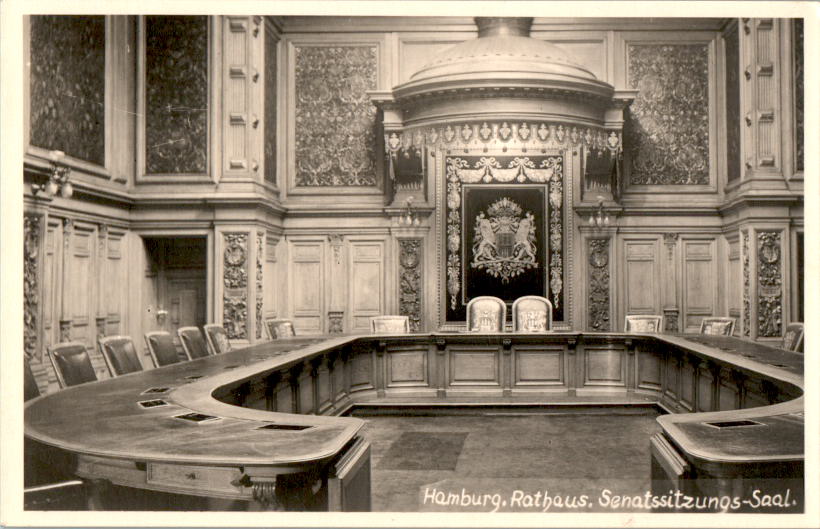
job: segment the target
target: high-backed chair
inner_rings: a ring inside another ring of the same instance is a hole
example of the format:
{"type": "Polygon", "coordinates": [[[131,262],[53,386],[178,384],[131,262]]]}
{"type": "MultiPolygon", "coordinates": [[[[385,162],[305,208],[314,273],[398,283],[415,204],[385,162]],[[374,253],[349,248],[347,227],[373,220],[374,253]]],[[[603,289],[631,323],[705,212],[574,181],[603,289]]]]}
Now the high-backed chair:
{"type": "Polygon", "coordinates": [[[793,322],[786,326],[783,337],[782,348],[791,351],[803,353],[804,348],[803,344],[804,338],[804,324],[801,322],[793,322]]]}
{"type": "Polygon", "coordinates": [[[295,333],[292,321],[288,319],[270,319],[265,321],[265,325],[268,332],[269,338],[273,340],[277,339],[290,338],[295,336],[295,333]]]}
{"type": "Polygon", "coordinates": [[[40,391],[28,360],[24,360],[24,402],[40,396],[40,391]]]}
{"type": "Polygon", "coordinates": [[[398,334],[405,334],[410,332],[409,317],[407,316],[395,315],[383,315],[379,316],[370,317],[371,328],[371,332],[375,333],[398,334]]]}
{"type": "Polygon", "coordinates": [[[736,322],[736,318],[730,317],[704,317],[701,323],[700,334],[715,335],[732,336],[736,322]]]}
{"type": "Polygon", "coordinates": [[[189,360],[210,356],[207,345],[199,328],[194,326],[178,327],[178,335],[184,351],[189,360]]]}
{"type": "Polygon", "coordinates": [[[49,349],[49,356],[57,378],[58,383],[62,389],[64,388],[87,382],[96,381],[97,377],[89,357],[88,352],[84,344],[77,342],[63,342],[55,345],[49,349]]]}
{"type": "Polygon", "coordinates": [[[627,315],[625,319],[624,332],[658,333],[662,331],[663,316],[655,315],[627,315]]]}
{"type": "Polygon", "coordinates": [[[139,359],[132,340],[129,336],[110,336],[108,337],[99,337],[98,343],[112,378],[113,377],[144,370],[139,359]]]}
{"type": "Polygon", "coordinates": [[[153,331],[145,334],[144,338],[155,367],[161,367],[179,362],[180,358],[175,345],[171,333],[164,331],[153,331]]]}
{"type": "Polygon", "coordinates": [[[473,332],[503,332],[506,319],[506,304],[502,299],[491,296],[480,296],[470,300],[467,305],[466,310],[466,316],[467,330],[473,332]]]}
{"type": "Polygon", "coordinates": [[[550,331],[552,327],[552,303],[547,299],[540,296],[524,296],[515,300],[512,306],[512,316],[513,330],[516,332],[543,332],[550,331]]]}
{"type": "Polygon", "coordinates": [[[221,325],[215,324],[207,324],[203,326],[205,332],[205,336],[213,354],[220,354],[232,351],[232,349],[225,330],[221,325]]]}

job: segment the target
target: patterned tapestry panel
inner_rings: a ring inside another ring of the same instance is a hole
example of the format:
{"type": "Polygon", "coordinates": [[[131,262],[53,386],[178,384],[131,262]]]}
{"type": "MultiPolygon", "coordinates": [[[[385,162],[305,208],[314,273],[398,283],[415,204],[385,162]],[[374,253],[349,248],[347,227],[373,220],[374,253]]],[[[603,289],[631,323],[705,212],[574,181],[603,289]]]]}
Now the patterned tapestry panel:
{"type": "Polygon", "coordinates": [[[60,150],[69,155],[101,166],[105,165],[105,16],[31,16],[30,139],[31,145],[51,150],[60,150]]]}
{"type": "Polygon", "coordinates": [[[803,19],[795,19],[793,28],[794,32],[793,55],[794,82],[795,98],[795,132],[796,154],[795,167],[797,171],[804,171],[804,28],[804,23],[803,19]]]}
{"type": "Polygon", "coordinates": [[[146,148],[146,174],[205,174],[207,170],[208,84],[208,33],[207,16],[149,16],[145,18],[146,36],[146,60],[145,87],[146,113],[145,126],[146,148]]]}
{"type": "Polygon", "coordinates": [[[377,48],[372,46],[307,46],[295,48],[296,139],[296,185],[308,187],[323,186],[376,186],[375,126],[376,110],[365,92],[377,88],[377,48]]]}
{"type": "Polygon", "coordinates": [[[562,156],[547,155],[526,157],[504,156],[489,157],[465,156],[446,158],[446,221],[444,228],[446,275],[446,320],[456,322],[466,320],[466,305],[470,299],[484,295],[496,296],[510,303],[520,296],[537,295],[548,297],[553,305],[553,321],[564,320],[565,290],[564,254],[565,230],[563,219],[564,189],[562,156]]]}
{"type": "Polygon", "coordinates": [[[726,74],[726,116],[727,138],[727,166],[728,180],[732,181],[740,177],[741,167],[740,138],[741,123],[739,61],[739,48],[738,29],[735,25],[725,36],[726,74]]]}
{"type": "Polygon", "coordinates": [[[630,108],[629,119],[625,125],[625,146],[629,150],[631,161],[630,183],[634,185],[701,185],[709,183],[708,48],[706,44],[634,44],[628,46],[628,85],[640,91],[630,108]]]}
{"type": "Polygon", "coordinates": [[[265,180],[276,184],[276,155],[277,97],[277,39],[270,29],[266,27],[265,36],[264,95],[264,146],[265,180]]]}

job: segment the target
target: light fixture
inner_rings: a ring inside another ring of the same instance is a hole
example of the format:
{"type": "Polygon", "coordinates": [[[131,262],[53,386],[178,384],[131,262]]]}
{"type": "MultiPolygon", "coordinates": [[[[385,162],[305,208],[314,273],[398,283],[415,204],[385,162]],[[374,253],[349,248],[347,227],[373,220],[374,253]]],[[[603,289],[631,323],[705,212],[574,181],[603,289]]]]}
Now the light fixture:
{"type": "Polygon", "coordinates": [[[412,205],[415,197],[411,196],[406,199],[405,204],[405,211],[398,219],[398,223],[403,226],[419,226],[421,222],[412,205]]]}
{"type": "Polygon", "coordinates": [[[590,215],[588,222],[590,227],[594,228],[599,229],[610,226],[610,218],[608,214],[603,207],[603,198],[598,196],[598,206],[597,210],[590,215]]]}
{"type": "Polygon", "coordinates": [[[41,184],[32,184],[31,188],[32,192],[36,197],[41,192],[48,197],[54,196],[59,192],[61,197],[66,198],[70,198],[73,194],[73,187],[69,180],[71,168],[63,164],[62,161],[65,155],[62,151],[53,150],[49,152],[51,170],[48,182],[41,184]]]}

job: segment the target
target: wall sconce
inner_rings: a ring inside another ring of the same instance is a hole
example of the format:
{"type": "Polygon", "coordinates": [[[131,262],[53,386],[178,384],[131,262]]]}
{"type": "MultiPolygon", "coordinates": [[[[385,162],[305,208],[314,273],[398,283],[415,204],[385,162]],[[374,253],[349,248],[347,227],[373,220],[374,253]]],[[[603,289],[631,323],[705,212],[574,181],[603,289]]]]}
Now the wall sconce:
{"type": "Polygon", "coordinates": [[[419,226],[421,222],[417,214],[412,206],[414,199],[413,195],[406,199],[405,204],[406,204],[405,211],[398,219],[398,223],[403,226],[419,226]]]}
{"type": "Polygon", "coordinates": [[[36,196],[41,192],[48,197],[54,196],[59,192],[63,198],[70,198],[73,194],[73,187],[69,180],[71,168],[61,163],[65,155],[62,151],[52,150],[49,154],[52,161],[50,163],[51,171],[48,182],[41,184],[32,184],[31,188],[32,194],[36,196]]]}
{"type": "Polygon", "coordinates": [[[600,229],[609,226],[611,222],[610,218],[608,214],[603,207],[603,198],[598,196],[598,206],[597,210],[590,215],[588,222],[590,227],[597,229],[600,229]]]}

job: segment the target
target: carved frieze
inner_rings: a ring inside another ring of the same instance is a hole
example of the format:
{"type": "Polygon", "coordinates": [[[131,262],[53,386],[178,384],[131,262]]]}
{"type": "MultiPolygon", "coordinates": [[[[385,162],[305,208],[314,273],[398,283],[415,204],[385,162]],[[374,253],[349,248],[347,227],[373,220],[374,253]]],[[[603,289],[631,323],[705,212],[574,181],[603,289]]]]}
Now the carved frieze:
{"type": "Polygon", "coordinates": [[[377,88],[377,48],[373,46],[296,46],[295,51],[295,141],[296,185],[307,187],[348,186],[376,186],[375,123],[377,111],[366,92],[377,88]]]}
{"type": "Polygon", "coordinates": [[[263,233],[257,233],[256,258],[256,302],[255,319],[256,323],[255,328],[256,338],[261,340],[262,336],[263,318],[264,284],[263,280],[264,260],[265,242],[263,233]]]}
{"type": "Polygon", "coordinates": [[[223,278],[224,287],[223,302],[223,324],[229,339],[242,339],[247,338],[247,309],[248,295],[247,291],[248,281],[247,258],[249,233],[224,233],[224,252],[223,263],[224,267],[223,278]]]}
{"type": "Polygon", "coordinates": [[[424,148],[447,150],[486,152],[492,147],[501,147],[505,149],[536,153],[550,150],[584,146],[594,151],[602,151],[620,152],[622,145],[621,132],[594,127],[579,127],[568,124],[541,122],[479,122],[410,128],[385,134],[385,149],[391,153],[413,151],[420,153],[424,148]]]}
{"type": "Polygon", "coordinates": [[[751,306],[750,299],[750,273],[749,244],[750,240],[748,231],[742,231],[742,264],[743,292],[742,296],[743,310],[742,318],[743,324],[743,334],[746,338],[750,336],[750,310],[751,306]]]}
{"type": "Polygon", "coordinates": [[[24,220],[24,342],[24,352],[27,360],[31,360],[37,353],[39,342],[39,319],[40,309],[39,286],[40,248],[42,216],[38,215],[25,215],[24,220]]]}
{"type": "Polygon", "coordinates": [[[758,336],[765,337],[776,337],[781,336],[782,313],[781,232],[777,231],[762,231],[757,233],[758,241],[758,336]]]}
{"type": "Polygon", "coordinates": [[[628,44],[628,84],[639,91],[630,109],[630,117],[625,126],[626,144],[630,154],[631,164],[630,183],[634,185],[709,185],[709,53],[707,44],[652,44],[628,44]]]}
{"type": "Polygon", "coordinates": [[[599,331],[606,331],[611,330],[610,319],[610,280],[609,257],[609,239],[588,239],[588,282],[589,287],[588,296],[588,326],[590,330],[599,331]]]}
{"type": "Polygon", "coordinates": [[[409,316],[410,332],[421,332],[422,307],[422,281],[423,239],[399,239],[399,314],[409,316]]]}

